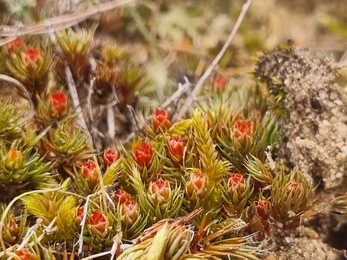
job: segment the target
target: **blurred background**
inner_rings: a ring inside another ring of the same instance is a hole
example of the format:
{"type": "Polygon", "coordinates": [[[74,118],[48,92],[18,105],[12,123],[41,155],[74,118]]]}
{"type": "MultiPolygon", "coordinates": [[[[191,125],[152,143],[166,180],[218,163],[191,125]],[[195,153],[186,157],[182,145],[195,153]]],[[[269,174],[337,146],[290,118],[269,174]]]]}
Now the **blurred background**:
{"type": "MultiPolygon", "coordinates": [[[[146,69],[149,76],[153,81],[156,94],[155,100],[145,100],[152,103],[151,108],[155,107],[177,88],[177,82],[182,80],[183,75],[190,76],[192,80],[196,80],[202,74],[221,48],[233,27],[237,19],[244,1],[238,0],[142,0],[104,13],[95,15],[73,27],[75,29],[82,28],[95,29],[95,45],[99,41],[115,42],[123,44],[129,48],[136,50],[136,58],[142,60],[146,65],[146,69]]],[[[347,75],[343,68],[347,63],[347,59],[345,53],[347,49],[347,2],[339,0],[325,1],[321,0],[293,1],[279,0],[254,0],[234,40],[219,65],[218,71],[227,76],[235,77],[242,76],[252,71],[254,57],[260,52],[271,50],[282,43],[291,40],[296,46],[309,48],[314,51],[322,51],[332,55],[341,66],[341,82],[345,87],[347,75]]],[[[97,13],[100,4],[118,1],[84,0],[0,0],[2,30],[21,27],[63,15],[73,16],[77,13],[92,9],[97,13]]]]}

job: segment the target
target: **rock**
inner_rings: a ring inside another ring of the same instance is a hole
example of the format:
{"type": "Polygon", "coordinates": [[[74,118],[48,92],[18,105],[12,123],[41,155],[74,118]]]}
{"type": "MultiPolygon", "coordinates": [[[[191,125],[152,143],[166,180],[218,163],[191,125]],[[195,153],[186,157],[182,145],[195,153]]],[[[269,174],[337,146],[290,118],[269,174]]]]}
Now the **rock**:
{"type": "Polygon", "coordinates": [[[263,259],[278,259],[287,260],[291,259],[300,260],[331,260],[338,259],[340,254],[327,245],[328,244],[323,243],[318,235],[312,236],[311,232],[315,233],[315,232],[305,227],[301,227],[296,230],[290,231],[284,231],[283,235],[277,234],[273,234],[272,239],[272,245],[271,245],[274,249],[271,254],[263,259]],[[286,243],[284,238],[289,236],[293,238],[292,243],[286,243]]]}
{"type": "Polygon", "coordinates": [[[294,235],[292,243],[286,243],[285,237],[274,238],[273,259],[310,259],[314,260],[325,259],[338,259],[342,254],[331,248],[330,246],[340,250],[347,250],[347,215],[344,208],[347,202],[341,204],[343,208],[339,212],[330,208],[335,197],[340,195],[339,192],[346,193],[347,179],[347,95],[339,85],[335,83],[337,72],[337,66],[328,55],[317,53],[313,53],[308,50],[294,47],[289,45],[283,45],[273,52],[263,55],[259,59],[253,75],[265,83],[270,94],[272,111],[278,116],[279,141],[275,153],[277,161],[286,165],[288,171],[297,170],[303,172],[319,194],[319,198],[313,203],[312,208],[317,213],[314,226],[315,230],[308,228],[295,231],[289,235],[294,235]]]}
{"type": "Polygon", "coordinates": [[[334,81],[337,74],[337,68],[334,62],[327,56],[323,54],[313,54],[307,50],[289,46],[285,46],[273,52],[260,57],[254,75],[266,83],[268,89],[274,101],[274,110],[287,114],[280,119],[279,130],[278,158],[283,158],[283,162],[290,169],[296,168],[307,174],[307,178],[314,182],[312,184],[324,189],[333,189],[342,184],[345,179],[347,154],[346,148],[347,132],[347,100],[346,95],[340,87],[334,81]]]}

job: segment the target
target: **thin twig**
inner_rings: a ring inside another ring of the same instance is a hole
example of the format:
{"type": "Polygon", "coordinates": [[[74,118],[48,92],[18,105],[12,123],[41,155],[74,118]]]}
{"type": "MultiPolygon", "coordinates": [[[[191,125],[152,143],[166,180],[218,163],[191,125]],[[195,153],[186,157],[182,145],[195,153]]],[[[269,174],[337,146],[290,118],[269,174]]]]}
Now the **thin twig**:
{"type": "Polygon", "coordinates": [[[236,34],[252,2],[252,0],[247,0],[247,2],[243,4],[242,9],[233,29],[232,30],[230,34],[223,47],[213,61],[199,80],[196,85],[191,94],[186,100],[176,117],[175,116],[174,121],[177,121],[184,117],[184,116],[191,106],[192,104],[196,99],[203,85],[208,78],[212,73],[215,68],[218,64],[228,48],[236,34]]]}
{"type": "Polygon", "coordinates": [[[22,243],[18,246],[17,250],[20,250],[24,248],[27,244],[29,240],[37,230],[42,224],[43,221],[42,218],[38,218],[33,226],[28,229],[23,239],[22,238],[22,243]]]}
{"type": "Polygon", "coordinates": [[[122,232],[120,232],[122,231],[118,232],[116,236],[113,238],[113,242],[114,242],[111,249],[111,256],[110,260],[113,260],[116,256],[116,258],[120,255],[121,251],[122,236],[122,232]]]}
{"type": "Polygon", "coordinates": [[[112,140],[115,138],[116,130],[116,126],[114,117],[114,106],[118,104],[119,102],[119,100],[114,85],[112,85],[112,94],[113,100],[106,105],[107,118],[108,136],[109,139],[112,140]]]}
{"type": "Polygon", "coordinates": [[[44,236],[48,235],[48,236],[53,234],[53,233],[57,232],[57,226],[54,226],[55,223],[58,217],[56,217],[58,216],[54,217],[52,221],[51,221],[47,227],[45,227],[42,233],[36,240],[36,242],[40,243],[41,241],[44,237],[44,236]]]}
{"type": "Polygon", "coordinates": [[[27,244],[30,238],[35,235],[35,240],[28,244],[33,247],[35,243],[40,243],[41,240],[49,233],[48,230],[51,230],[53,227],[57,219],[57,217],[54,217],[54,218],[50,223],[43,231],[41,235],[37,238],[36,237],[36,233],[37,229],[41,226],[43,221],[41,218],[37,219],[36,224],[28,230],[21,244],[17,249],[18,250],[20,250],[24,248],[27,244]]]}
{"type": "Polygon", "coordinates": [[[94,121],[92,109],[92,104],[91,99],[94,92],[93,90],[95,81],[95,77],[93,77],[90,81],[86,102],[86,108],[89,121],[89,124],[92,125],[93,125],[94,121]]]}
{"type": "Polygon", "coordinates": [[[138,120],[137,121],[137,116],[135,111],[133,107],[130,105],[125,106],[127,107],[129,117],[131,120],[131,124],[132,126],[136,126],[137,129],[136,128],[135,132],[138,131],[137,132],[141,131],[142,124],[140,127],[138,120]]]}
{"type": "Polygon", "coordinates": [[[0,37],[8,37],[1,40],[0,45],[1,46],[15,40],[18,36],[31,35],[44,34],[48,32],[47,24],[55,31],[62,30],[73,26],[94,15],[100,14],[125,5],[131,4],[136,2],[138,0],[120,0],[120,1],[102,4],[95,6],[83,11],[73,12],[75,13],[55,17],[50,19],[47,19],[42,22],[32,25],[28,25],[20,28],[7,26],[3,26],[0,32],[0,37]]]}
{"type": "Polygon", "coordinates": [[[84,130],[87,135],[91,138],[91,135],[88,128],[83,115],[77,91],[76,85],[73,79],[72,73],[69,67],[66,62],[65,60],[64,62],[66,79],[73,105],[76,111],[77,121],[78,125],[84,130]]]}
{"type": "Polygon", "coordinates": [[[77,242],[74,246],[78,244],[79,246],[78,254],[79,256],[82,252],[83,248],[83,233],[84,229],[87,219],[88,208],[90,199],[93,196],[97,194],[91,194],[87,196],[86,201],[84,205],[83,212],[83,216],[80,224],[81,228],[80,234],[79,238],[77,242]]]}
{"type": "Polygon", "coordinates": [[[115,124],[113,108],[109,106],[106,109],[107,115],[107,119],[108,133],[108,137],[111,141],[112,140],[115,138],[115,124]]]}
{"type": "Polygon", "coordinates": [[[158,107],[160,108],[164,108],[164,109],[170,105],[171,103],[176,102],[181,98],[184,93],[186,93],[191,86],[192,85],[189,81],[189,80],[185,75],[184,77],[185,83],[182,85],[180,82],[178,85],[178,89],[167,99],[158,107]]]}

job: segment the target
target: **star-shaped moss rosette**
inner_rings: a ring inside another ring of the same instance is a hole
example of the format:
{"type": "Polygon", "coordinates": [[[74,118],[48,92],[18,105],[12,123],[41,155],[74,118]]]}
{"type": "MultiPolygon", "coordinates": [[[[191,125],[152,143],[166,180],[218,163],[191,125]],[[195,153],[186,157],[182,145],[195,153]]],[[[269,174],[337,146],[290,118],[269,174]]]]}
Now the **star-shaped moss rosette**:
{"type": "Polygon", "coordinates": [[[110,148],[108,148],[104,150],[103,155],[103,164],[105,171],[108,168],[119,159],[120,159],[120,154],[116,149],[110,148]]]}
{"type": "Polygon", "coordinates": [[[22,39],[18,37],[16,39],[4,45],[2,49],[1,50],[1,55],[4,55],[4,59],[7,55],[7,57],[13,53],[21,51],[22,49],[26,47],[26,46],[22,39]]]}
{"type": "Polygon", "coordinates": [[[97,188],[99,181],[99,170],[97,165],[94,161],[89,159],[89,160],[83,162],[82,166],[75,167],[73,177],[74,175],[73,182],[73,186],[75,191],[79,194],[85,196],[87,196],[94,193],[97,189],[97,188]]]}
{"type": "Polygon", "coordinates": [[[31,47],[26,47],[21,51],[16,52],[12,52],[10,56],[6,60],[6,67],[10,72],[12,76],[23,84],[31,96],[32,101],[35,105],[35,108],[38,108],[37,99],[36,101],[37,96],[41,96],[46,89],[49,78],[50,71],[52,64],[52,54],[50,48],[44,48],[37,46],[31,47]]]}
{"type": "Polygon", "coordinates": [[[1,47],[0,50],[0,73],[6,75],[8,75],[10,72],[7,68],[5,64],[8,57],[10,57],[13,52],[20,52],[25,46],[25,45],[21,38],[17,37],[17,38],[1,47]]]}
{"type": "MultiPolygon", "coordinates": [[[[252,155],[251,155],[249,156],[248,156],[245,162],[246,171],[255,182],[259,185],[264,188],[267,188],[272,185],[274,179],[276,175],[275,169],[271,169],[268,159],[263,163],[262,161],[252,155]]],[[[272,164],[274,164],[273,161],[272,164]]]]}
{"type": "Polygon", "coordinates": [[[180,167],[180,166],[185,164],[186,154],[186,147],[184,142],[182,136],[172,136],[167,139],[167,152],[166,157],[168,157],[173,167],[180,167]]]}
{"type": "Polygon", "coordinates": [[[152,128],[155,134],[156,134],[167,131],[170,127],[171,125],[171,121],[170,119],[167,111],[163,109],[156,109],[153,116],[152,121],[152,128]]]}
{"type": "Polygon", "coordinates": [[[95,79],[94,92],[98,97],[100,101],[106,98],[106,101],[108,101],[110,96],[109,93],[115,93],[117,89],[117,84],[119,76],[119,69],[121,61],[124,57],[125,51],[123,47],[116,45],[103,45],[98,53],[100,53],[101,59],[97,65],[95,69],[95,79]]]}
{"type": "Polygon", "coordinates": [[[274,120],[264,117],[263,122],[259,122],[256,117],[251,120],[244,119],[240,114],[234,118],[234,123],[229,126],[224,125],[220,134],[217,134],[215,137],[221,149],[220,150],[224,157],[228,159],[232,164],[235,170],[243,172],[246,170],[244,164],[247,156],[252,155],[261,160],[265,160],[265,150],[273,145],[273,140],[268,138],[273,134],[274,128],[274,120]]]}
{"type": "Polygon", "coordinates": [[[51,173],[52,165],[50,162],[45,162],[43,157],[38,154],[37,149],[33,147],[29,148],[19,142],[15,142],[9,147],[3,144],[0,150],[1,161],[0,159],[0,184],[2,192],[0,197],[1,201],[9,201],[22,192],[34,189],[38,189],[48,187],[55,183],[55,179],[51,173]]]}
{"type": "Polygon", "coordinates": [[[244,165],[246,157],[252,155],[261,160],[265,160],[265,150],[273,147],[277,139],[277,132],[275,118],[271,113],[264,113],[264,102],[260,101],[253,104],[247,104],[248,100],[254,101],[257,97],[253,96],[253,100],[249,95],[254,95],[249,93],[254,93],[259,94],[259,99],[264,100],[264,94],[258,93],[257,87],[251,88],[252,87],[242,88],[246,90],[239,90],[235,87],[224,90],[223,95],[210,95],[200,103],[200,109],[206,114],[208,127],[214,142],[218,145],[218,150],[226,159],[232,163],[234,172],[245,172],[245,167],[244,165]]]}
{"type": "Polygon", "coordinates": [[[32,193],[22,198],[22,201],[28,211],[29,214],[41,220],[43,225],[39,227],[40,233],[43,232],[43,226],[48,226],[53,224],[55,228],[50,234],[46,234],[44,238],[45,241],[62,241],[72,239],[77,237],[76,232],[74,227],[75,223],[74,224],[75,207],[77,207],[77,200],[76,196],[65,194],[70,184],[70,179],[66,179],[61,185],[55,185],[54,190],[49,189],[45,192],[37,193],[32,193]]]}
{"type": "Polygon", "coordinates": [[[165,152],[164,144],[160,142],[156,142],[148,140],[144,140],[137,138],[132,141],[131,146],[130,153],[124,147],[123,152],[124,156],[125,154],[124,165],[125,170],[123,173],[123,179],[119,180],[124,183],[127,179],[127,176],[132,176],[132,164],[136,165],[136,167],[139,171],[142,179],[147,184],[152,181],[156,179],[163,169],[162,156],[165,152]]]}
{"type": "Polygon", "coordinates": [[[308,211],[313,201],[314,194],[312,186],[308,182],[303,174],[298,171],[294,171],[288,174],[281,172],[275,177],[271,188],[270,209],[270,213],[272,224],[280,228],[289,229],[298,227],[301,223],[303,218],[303,214],[308,211]]]}
{"type": "Polygon", "coordinates": [[[38,97],[39,106],[35,115],[34,118],[39,127],[43,129],[44,128],[53,126],[56,127],[58,122],[70,121],[71,122],[74,120],[75,116],[72,112],[69,102],[69,98],[67,94],[63,92],[59,91],[55,91],[49,94],[45,94],[41,97],[38,97]]]}
{"type": "Polygon", "coordinates": [[[120,218],[120,222],[122,233],[123,239],[133,239],[139,236],[144,229],[147,224],[147,219],[148,215],[142,214],[140,211],[140,206],[138,202],[128,193],[121,189],[116,189],[114,193],[114,200],[116,204],[117,208],[117,214],[120,218]]]}
{"type": "Polygon", "coordinates": [[[223,188],[224,188],[223,193],[223,207],[227,216],[230,217],[235,217],[246,218],[248,212],[247,211],[248,207],[250,204],[250,200],[253,196],[254,188],[250,181],[250,178],[245,179],[241,173],[231,173],[228,179],[226,179],[223,188]]]}
{"type": "Polygon", "coordinates": [[[110,247],[114,243],[113,238],[118,234],[118,228],[117,228],[119,221],[116,215],[112,212],[106,209],[106,210],[99,208],[89,209],[87,213],[86,224],[86,228],[83,234],[83,241],[87,244],[92,247],[91,252],[98,252],[106,249],[110,247]]]}
{"type": "MultiPolygon", "coordinates": [[[[21,240],[24,236],[27,230],[27,215],[26,211],[22,212],[20,216],[17,217],[13,209],[10,209],[7,213],[3,223],[2,236],[5,246],[13,246],[16,244],[21,242],[21,240]]],[[[6,204],[4,204],[0,203],[0,218],[2,218],[6,208],[6,204]]]]}
{"type": "Polygon", "coordinates": [[[148,221],[153,224],[154,223],[161,219],[168,218],[172,218],[178,216],[180,212],[183,201],[183,195],[179,186],[174,184],[172,185],[168,180],[163,180],[159,178],[150,182],[146,185],[141,178],[140,172],[134,166],[132,169],[132,174],[130,177],[131,182],[136,195],[138,198],[141,209],[148,217],[148,221]]]}
{"type": "Polygon", "coordinates": [[[45,137],[40,143],[40,149],[41,153],[45,154],[47,159],[53,162],[53,167],[61,171],[60,173],[62,174],[66,173],[73,176],[72,172],[73,166],[80,165],[82,161],[92,157],[93,153],[88,147],[88,141],[87,137],[81,128],[75,124],[72,124],[68,122],[62,122],[55,128],[50,128],[48,132],[45,137]]]}
{"type": "Polygon", "coordinates": [[[74,32],[71,28],[66,30],[62,31],[57,34],[57,40],[62,51],[62,55],[58,55],[56,74],[62,81],[64,83],[68,81],[65,74],[65,60],[71,71],[74,78],[75,82],[82,82],[87,79],[87,75],[89,75],[89,53],[93,39],[93,32],[91,31],[83,30],[79,33],[74,32]]]}
{"type": "Polygon", "coordinates": [[[122,94],[122,98],[119,103],[119,107],[120,111],[125,111],[127,105],[132,104],[133,104],[135,96],[135,90],[141,85],[140,83],[145,81],[146,79],[144,68],[138,64],[134,64],[128,63],[121,67],[119,72],[119,76],[117,82],[117,84],[120,89],[120,93],[122,94]]]}
{"type": "Polygon", "coordinates": [[[25,122],[23,119],[24,116],[19,113],[21,113],[17,108],[15,104],[8,101],[1,101],[0,99],[0,115],[1,113],[0,122],[0,140],[6,144],[11,143],[22,136],[22,129],[25,124],[25,122]]]}

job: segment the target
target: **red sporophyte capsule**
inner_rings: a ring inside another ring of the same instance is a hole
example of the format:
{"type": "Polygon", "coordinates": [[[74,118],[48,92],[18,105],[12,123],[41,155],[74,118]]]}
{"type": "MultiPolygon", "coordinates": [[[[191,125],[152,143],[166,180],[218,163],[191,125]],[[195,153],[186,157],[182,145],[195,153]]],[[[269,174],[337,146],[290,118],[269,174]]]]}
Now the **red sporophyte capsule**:
{"type": "Polygon", "coordinates": [[[132,199],[130,194],[121,189],[117,189],[115,192],[114,196],[115,202],[119,205],[120,205],[121,209],[120,213],[122,218],[122,223],[124,220],[124,223],[128,226],[129,226],[136,222],[137,219],[139,215],[139,205],[132,199]]]}
{"type": "Polygon", "coordinates": [[[109,225],[109,222],[107,217],[100,211],[94,211],[91,215],[89,221],[89,223],[93,231],[100,235],[106,231],[109,225]]]}
{"type": "Polygon", "coordinates": [[[153,200],[154,202],[163,203],[167,202],[170,200],[171,194],[171,188],[169,182],[166,180],[158,179],[155,181],[150,183],[148,189],[148,193],[153,200]]]}
{"type": "Polygon", "coordinates": [[[189,179],[186,184],[186,192],[189,197],[191,197],[194,193],[200,198],[204,195],[206,186],[206,178],[204,174],[200,171],[194,171],[189,175],[189,179]]]}
{"type": "Polygon", "coordinates": [[[96,169],[96,165],[94,161],[90,160],[89,160],[83,164],[82,167],[82,174],[84,178],[88,178],[91,176],[89,175],[94,175],[94,173],[96,169]]]}
{"type": "Polygon", "coordinates": [[[29,249],[23,249],[16,251],[17,256],[22,260],[38,260],[39,258],[28,250],[29,249]]]}
{"type": "Polygon", "coordinates": [[[23,166],[23,162],[24,158],[22,151],[18,150],[14,148],[10,148],[6,157],[5,158],[4,164],[7,169],[9,169],[13,170],[21,168],[23,166]]]}
{"type": "Polygon", "coordinates": [[[51,95],[50,102],[50,109],[53,117],[58,118],[60,118],[64,116],[68,111],[68,99],[66,95],[64,93],[60,92],[55,92],[51,95]]]}
{"type": "Polygon", "coordinates": [[[104,160],[104,168],[106,169],[113,163],[119,159],[120,157],[119,153],[115,149],[109,148],[104,150],[103,158],[104,160]]]}
{"type": "Polygon", "coordinates": [[[22,46],[23,42],[20,38],[16,38],[16,39],[6,44],[5,48],[5,52],[8,54],[10,54],[17,51],[21,46],[22,46]]]}
{"type": "Polygon", "coordinates": [[[269,217],[269,204],[268,200],[264,199],[259,199],[256,203],[256,212],[258,216],[259,217],[265,220],[266,219],[269,217]]]}
{"type": "Polygon", "coordinates": [[[163,109],[156,109],[152,121],[152,125],[155,132],[159,134],[160,130],[164,131],[171,127],[171,123],[167,111],[163,109]]]}
{"type": "Polygon", "coordinates": [[[234,126],[234,131],[233,131],[235,138],[239,139],[245,136],[251,136],[253,132],[253,127],[251,122],[246,120],[239,120],[241,121],[237,121],[234,126]]]}
{"type": "Polygon", "coordinates": [[[184,155],[185,149],[185,147],[181,136],[173,136],[175,137],[170,137],[168,141],[169,153],[169,155],[170,157],[173,162],[177,163],[181,162],[182,159],[184,155]]]}
{"type": "Polygon", "coordinates": [[[138,203],[137,203],[131,199],[130,199],[121,205],[121,214],[122,218],[128,226],[133,224],[134,223],[135,223],[139,216],[139,207],[138,203]]]}
{"type": "Polygon", "coordinates": [[[23,54],[23,60],[24,64],[28,67],[29,66],[34,69],[41,63],[42,59],[42,55],[40,51],[41,50],[39,50],[35,48],[28,48],[23,54]]]}
{"type": "Polygon", "coordinates": [[[75,215],[75,225],[78,230],[82,229],[81,228],[80,224],[81,224],[84,214],[84,208],[82,207],[78,207],[80,208],[77,208],[75,215]]]}
{"type": "Polygon", "coordinates": [[[81,168],[81,172],[82,176],[86,181],[87,182],[90,189],[93,190],[98,182],[98,173],[97,171],[95,162],[91,160],[89,160],[83,164],[81,168]]]}
{"type": "Polygon", "coordinates": [[[298,182],[294,181],[290,181],[287,185],[287,193],[286,191],[287,196],[294,196],[294,195],[298,189],[300,185],[298,182]]]}
{"type": "Polygon", "coordinates": [[[130,194],[121,189],[117,189],[115,192],[114,197],[115,202],[120,204],[124,204],[125,203],[129,200],[131,199],[131,198],[130,194]]]}
{"type": "Polygon", "coordinates": [[[11,217],[6,224],[7,227],[9,231],[9,233],[13,239],[16,239],[18,237],[20,230],[18,225],[17,224],[15,219],[13,218],[15,217],[11,217]]]}
{"type": "Polygon", "coordinates": [[[150,145],[144,142],[135,147],[133,154],[134,155],[134,159],[137,163],[139,165],[143,167],[147,167],[150,165],[153,153],[152,149],[150,145]]]}
{"type": "Polygon", "coordinates": [[[243,193],[245,190],[245,180],[242,174],[240,173],[232,173],[228,181],[228,190],[232,192],[236,192],[239,194],[243,193]]]}
{"type": "Polygon", "coordinates": [[[213,78],[213,84],[212,82],[213,90],[217,93],[223,93],[225,91],[227,82],[226,78],[222,75],[220,74],[216,74],[213,78]]]}
{"type": "Polygon", "coordinates": [[[84,212],[84,208],[82,207],[81,207],[77,209],[76,212],[76,218],[81,218],[82,220],[84,212]]]}

